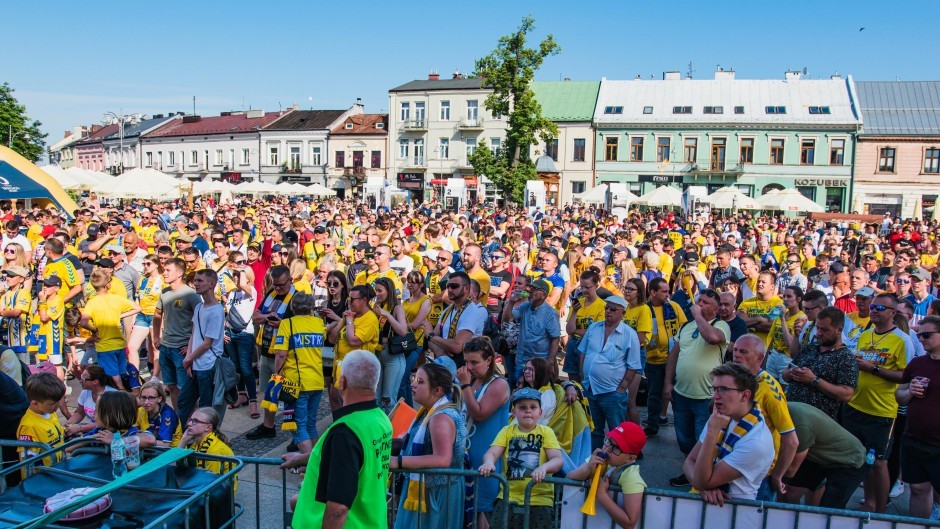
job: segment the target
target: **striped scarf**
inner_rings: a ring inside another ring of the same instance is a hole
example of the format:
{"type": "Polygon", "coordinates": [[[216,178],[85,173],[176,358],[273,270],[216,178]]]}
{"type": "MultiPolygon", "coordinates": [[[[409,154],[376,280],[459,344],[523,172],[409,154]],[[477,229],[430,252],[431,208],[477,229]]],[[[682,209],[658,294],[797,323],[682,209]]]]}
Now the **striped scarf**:
{"type": "MultiPolygon", "coordinates": [[[[418,414],[414,420],[404,441],[404,446],[410,446],[409,455],[421,456],[430,453],[431,447],[425,447],[425,440],[430,419],[438,410],[452,405],[446,396],[440,399],[429,409],[424,407],[420,408],[418,414]],[[417,422],[421,421],[416,430],[411,431],[417,422]]],[[[409,473],[409,476],[407,495],[403,507],[409,511],[426,512],[428,499],[424,479],[420,473],[409,473]]]]}
{"type": "Polygon", "coordinates": [[[751,411],[739,420],[733,429],[729,432],[727,428],[723,429],[716,447],[716,455],[714,461],[716,464],[733,451],[735,444],[755,427],[763,421],[760,410],[756,405],[752,407],[751,411]]]}

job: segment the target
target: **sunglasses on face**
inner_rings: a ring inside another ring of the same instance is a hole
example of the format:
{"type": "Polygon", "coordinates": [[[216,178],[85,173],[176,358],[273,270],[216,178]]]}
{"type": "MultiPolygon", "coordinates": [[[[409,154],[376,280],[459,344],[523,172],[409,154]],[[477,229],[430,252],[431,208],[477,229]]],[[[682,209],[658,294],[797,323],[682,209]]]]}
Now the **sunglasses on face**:
{"type": "Polygon", "coordinates": [[[896,307],[889,306],[881,304],[872,304],[870,307],[872,311],[883,312],[881,311],[890,310],[897,310],[896,307]]]}
{"type": "Polygon", "coordinates": [[[457,283],[449,283],[446,286],[448,290],[454,289],[459,289],[464,287],[464,285],[457,283]]]}
{"type": "Polygon", "coordinates": [[[331,288],[339,288],[342,286],[340,282],[339,282],[333,281],[335,282],[329,282],[328,285],[331,288]]]}
{"type": "Polygon", "coordinates": [[[898,284],[910,284],[911,282],[911,280],[910,279],[906,279],[898,278],[894,281],[898,284]]]}
{"type": "Polygon", "coordinates": [[[233,264],[239,265],[243,265],[247,263],[247,260],[237,260],[233,262],[235,263],[233,264]]]}
{"type": "Polygon", "coordinates": [[[917,333],[918,338],[923,339],[929,339],[932,335],[937,334],[938,331],[922,331],[917,333]]]}

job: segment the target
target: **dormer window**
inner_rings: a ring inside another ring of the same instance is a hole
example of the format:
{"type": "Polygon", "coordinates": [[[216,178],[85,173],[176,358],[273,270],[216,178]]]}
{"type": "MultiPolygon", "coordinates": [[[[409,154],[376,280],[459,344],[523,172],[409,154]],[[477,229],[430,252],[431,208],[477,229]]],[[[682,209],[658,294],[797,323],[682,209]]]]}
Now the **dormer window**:
{"type": "Polygon", "coordinates": [[[605,115],[606,114],[622,114],[623,112],[623,107],[621,106],[606,106],[604,110],[605,115]]]}
{"type": "Polygon", "coordinates": [[[766,114],[786,114],[786,106],[768,106],[764,108],[766,114]]]}
{"type": "Polygon", "coordinates": [[[345,129],[349,130],[353,129],[353,124],[351,123],[346,123],[345,125],[345,129]]]}
{"type": "Polygon", "coordinates": [[[673,114],[691,114],[692,112],[692,107],[690,106],[674,106],[673,109],[673,114]]]}
{"type": "Polygon", "coordinates": [[[377,122],[375,126],[376,129],[384,129],[384,123],[382,122],[377,122]]]}
{"type": "Polygon", "coordinates": [[[831,114],[830,107],[828,106],[809,106],[809,114],[831,114]]]}

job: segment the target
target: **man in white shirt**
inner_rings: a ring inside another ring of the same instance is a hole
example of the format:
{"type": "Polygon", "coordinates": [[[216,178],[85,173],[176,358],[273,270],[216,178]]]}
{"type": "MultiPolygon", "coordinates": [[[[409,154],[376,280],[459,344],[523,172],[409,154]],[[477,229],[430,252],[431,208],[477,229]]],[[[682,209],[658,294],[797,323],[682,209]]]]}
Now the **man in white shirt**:
{"type": "Polygon", "coordinates": [[[684,473],[695,488],[699,490],[703,500],[708,503],[722,505],[725,499],[755,499],[761,483],[771,466],[775,454],[772,435],[754,401],[758,383],[754,374],[738,364],[726,363],[711,370],[714,408],[706,426],[683,466],[684,473]],[[715,446],[720,446],[717,455],[713,457],[715,446]]]}
{"type": "Polygon", "coordinates": [[[0,250],[4,249],[11,243],[16,243],[22,246],[28,261],[31,260],[32,250],[33,249],[27,237],[19,233],[20,224],[15,220],[9,220],[4,225],[4,230],[0,244],[0,250]]]}
{"type": "MultiPolygon", "coordinates": [[[[213,406],[214,384],[214,367],[217,360],[223,353],[224,343],[224,310],[215,297],[215,288],[218,282],[218,274],[212,269],[201,269],[196,272],[193,285],[196,291],[202,298],[203,302],[195,307],[193,318],[193,333],[188,346],[184,351],[183,365],[189,377],[189,381],[183,381],[181,389],[178,414],[183,424],[197,407],[213,406]]],[[[226,405],[214,407],[222,419],[226,405]]]]}

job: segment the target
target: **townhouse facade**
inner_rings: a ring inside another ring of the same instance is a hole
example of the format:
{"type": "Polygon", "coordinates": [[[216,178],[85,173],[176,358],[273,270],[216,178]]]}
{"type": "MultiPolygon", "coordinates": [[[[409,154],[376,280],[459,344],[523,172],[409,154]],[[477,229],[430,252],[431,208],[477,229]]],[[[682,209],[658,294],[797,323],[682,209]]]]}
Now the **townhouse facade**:
{"type": "Polygon", "coordinates": [[[89,126],[77,126],[70,130],[65,131],[62,139],[54,143],[48,147],[48,162],[61,168],[66,169],[78,166],[75,147],[77,143],[85,139],[102,128],[102,126],[97,124],[89,126]]]}
{"type": "Polygon", "coordinates": [[[409,191],[411,198],[422,200],[443,200],[446,192],[450,200],[462,203],[467,200],[485,201],[496,199],[496,189],[483,177],[476,176],[467,158],[480,146],[485,145],[492,150],[499,150],[505,140],[507,121],[504,117],[492,115],[485,107],[485,99],[493,91],[476,78],[465,78],[456,72],[452,79],[441,79],[437,73],[431,73],[426,80],[415,80],[391,89],[389,93],[389,128],[390,180],[386,183],[409,191]],[[422,187],[423,193],[416,188],[419,183],[422,187]]]}
{"type": "Polygon", "coordinates": [[[886,82],[860,82],[856,83],[864,126],[859,135],[855,168],[853,211],[865,214],[889,214],[896,217],[929,219],[937,217],[936,209],[940,186],[940,81],[886,82]]]}
{"type": "Polygon", "coordinates": [[[282,181],[304,184],[319,184],[330,187],[327,177],[329,164],[329,135],[331,130],[350,116],[362,114],[363,106],[358,102],[345,110],[303,110],[295,109],[271,123],[260,128],[258,132],[262,155],[260,172],[262,181],[272,183],[282,181]]]}
{"type": "Polygon", "coordinates": [[[73,144],[74,154],[73,166],[76,166],[82,169],[103,172],[107,170],[107,164],[104,147],[102,141],[106,137],[118,131],[118,125],[114,124],[105,126],[90,134],[87,138],[81,139],[73,144]]]}
{"type": "MultiPolygon", "coordinates": [[[[388,114],[368,114],[362,113],[349,116],[330,131],[328,148],[328,187],[336,191],[338,197],[343,198],[361,196],[362,187],[369,178],[378,178],[388,182],[388,114]]],[[[398,186],[423,198],[423,182],[400,182],[398,186]]]]}
{"type": "Polygon", "coordinates": [[[120,125],[117,130],[102,138],[102,146],[105,152],[105,159],[106,167],[111,173],[116,175],[128,170],[139,167],[153,167],[160,164],[160,160],[155,160],[153,151],[144,152],[141,143],[141,136],[157,129],[163,125],[182,118],[182,113],[172,113],[170,114],[158,114],[146,119],[131,123],[126,123],[122,131],[120,125]]]}
{"type": "Polygon", "coordinates": [[[546,206],[557,207],[574,201],[576,195],[584,192],[594,186],[595,135],[593,121],[600,85],[597,81],[578,82],[566,80],[559,82],[534,82],[531,87],[541,107],[542,115],[556,124],[559,130],[556,138],[532,147],[531,155],[536,161],[537,174],[544,183],[546,191],[546,206]]]}
{"type": "Polygon", "coordinates": [[[662,185],[706,187],[708,194],[723,186],[735,186],[753,198],[774,189],[794,188],[830,211],[844,211],[849,207],[854,149],[861,122],[851,77],[822,80],[802,79],[800,72],[787,72],[784,80],[737,80],[733,71],[717,70],[713,80],[682,79],[678,72],[666,72],[661,80],[601,81],[594,119],[596,130],[595,183],[625,183],[638,196],[662,185]]]}

